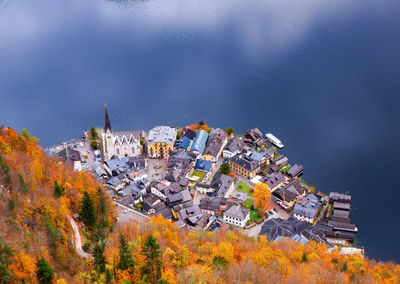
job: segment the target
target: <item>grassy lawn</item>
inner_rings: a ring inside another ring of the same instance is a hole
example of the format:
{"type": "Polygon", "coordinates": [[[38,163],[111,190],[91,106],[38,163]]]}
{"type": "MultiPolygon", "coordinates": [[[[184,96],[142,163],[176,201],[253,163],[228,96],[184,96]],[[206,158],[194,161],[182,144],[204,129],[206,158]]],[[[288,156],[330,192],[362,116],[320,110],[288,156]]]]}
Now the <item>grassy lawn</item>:
{"type": "Polygon", "coordinates": [[[255,221],[259,219],[260,217],[259,218],[258,214],[256,210],[251,210],[250,213],[250,220],[255,221]]]}
{"type": "Polygon", "coordinates": [[[204,172],[197,171],[193,171],[192,175],[190,176],[192,177],[196,176],[200,178],[196,181],[200,182],[204,177],[206,173],[204,172]]]}
{"type": "Polygon", "coordinates": [[[245,208],[250,208],[254,201],[252,200],[254,199],[248,199],[250,198],[246,199],[243,205],[245,208]]]}
{"type": "Polygon", "coordinates": [[[253,197],[253,193],[250,193],[251,187],[250,187],[241,181],[240,181],[237,187],[236,186],[236,190],[249,193],[249,195],[247,196],[253,197]]]}
{"type": "Polygon", "coordinates": [[[287,165],[281,169],[281,172],[285,173],[292,167],[289,165],[287,165]]]}

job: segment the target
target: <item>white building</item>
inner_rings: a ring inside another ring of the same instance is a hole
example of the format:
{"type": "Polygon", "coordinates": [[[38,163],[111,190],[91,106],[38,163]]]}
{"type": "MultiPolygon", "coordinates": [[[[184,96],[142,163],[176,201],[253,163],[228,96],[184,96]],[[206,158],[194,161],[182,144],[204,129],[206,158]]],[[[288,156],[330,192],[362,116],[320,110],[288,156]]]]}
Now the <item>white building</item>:
{"type": "Polygon", "coordinates": [[[102,133],[102,140],[104,159],[105,160],[111,159],[111,157],[116,156],[119,158],[126,156],[132,157],[133,156],[137,156],[142,154],[142,148],[140,142],[140,131],[131,131],[117,132],[113,132],[111,126],[106,107],[105,108],[105,124],[104,133],[102,133]]]}
{"type": "Polygon", "coordinates": [[[235,204],[235,205],[231,206],[223,215],[223,219],[225,223],[231,224],[235,226],[236,226],[244,228],[247,222],[250,218],[250,210],[235,204]]]}

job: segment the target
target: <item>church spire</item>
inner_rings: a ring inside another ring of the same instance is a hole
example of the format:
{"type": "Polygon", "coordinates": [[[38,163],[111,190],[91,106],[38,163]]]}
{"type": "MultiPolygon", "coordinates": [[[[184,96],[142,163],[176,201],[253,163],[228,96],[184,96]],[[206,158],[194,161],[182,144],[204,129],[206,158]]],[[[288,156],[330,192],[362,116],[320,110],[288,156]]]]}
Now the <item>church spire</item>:
{"type": "Polygon", "coordinates": [[[112,129],[108,114],[106,106],[106,104],[104,104],[105,110],[105,127],[104,129],[105,133],[109,130],[111,133],[112,131],[112,129]]]}

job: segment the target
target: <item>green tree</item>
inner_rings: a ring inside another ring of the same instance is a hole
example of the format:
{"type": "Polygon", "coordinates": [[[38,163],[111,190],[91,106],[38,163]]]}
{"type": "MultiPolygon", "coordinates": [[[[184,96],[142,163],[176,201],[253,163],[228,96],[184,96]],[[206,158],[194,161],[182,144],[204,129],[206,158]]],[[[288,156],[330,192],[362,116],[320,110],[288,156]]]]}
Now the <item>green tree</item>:
{"type": "Polygon", "coordinates": [[[94,127],[92,126],[90,129],[89,134],[89,138],[92,140],[97,140],[99,138],[98,133],[94,127]]]}
{"type": "Polygon", "coordinates": [[[37,266],[37,271],[36,273],[38,282],[41,283],[46,284],[50,284],[54,278],[54,272],[53,270],[46,260],[42,257],[39,259],[38,259],[36,264],[37,266]]]}
{"type": "Polygon", "coordinates": [[[12,272],[8,270],[8,268],[11,263],[11,259],[13,255],[13,251],[1,237],[0,238],[0,283],[9,283],[12,277],[12,272]]]}
{"type": "Polygon", "coordinates": [[[104,273],[106,270],[106,260],[104,254],[104,247],[101,245],[97,243],[94,248],[93,251],[94,263],[94,267],[96,271],[100,273],[104,273]]]}
{"type": "Polygon", "coordinates": [[[162,265],[160,248],[155,238],[150,234],[143,245],[141,250],[141,254],[145,257],[144,264],[142,267],[142,271],[146,279],[148,279],[150,283],[157,283],[161,276],[161,267],[162,265]]]}
{"type": "Polygon", "coordinates": [[[123,234],[120,234],[119,239],[120,244],[119,247],[119,259],[118,268],[124,270],[129,269],[133,269],[134,265],[133,259],[132,258],[131,251],[125,238],[123,234]]]}
{"type": "Polygon", "coordinates": [[[20,135],[24,137],[28,140],[30,140],[32,137],[29,133],[26,128],[23,128],[21,131],[20,135]]]}
{"type": "Polygon", "coordinates": [[[24,178],[23,178],[22,174],[18,173],[19,180],[22,188],[23,193],[25,193],[29,191],[29,189],[26,183],[24,178]]]}
{"type": "Polygon", "coordinates": [[[106,269],[105,274],[105,280],[107,284],[111,283],[113,278],[111,271],[108,269],[106,269]]]}
{"type": "Polygon", "coordinates": [[[89,228],[93,228],[93,227],[96,223],[96,214],[94,206],[93,201],[87,192],[85,191],[81,206],[80,215],[84,224],[89,228]]]}
{"type": "Polygon", "coordinates": [[[234,131],[232,127],[226,127],[225,131],[228,135],[228,136],[232,134],[233,134],[234,131]]]}
{"type": "Polygon", "coordinates": [[[227,163],[222,163],[220,167],[219,172],[225,174],[229,174],[231,172],[231,168],[229,164],[227,163]]]}
{"type": "Polygon", "coordinates": [[[96,149],[94,150],[98,149],[98,142],[95,140],[91,140],[90,143],[91,148],[96,149]]]}
{"type": "Polygon", "coordinates": [[[57,180],[55,180],[54,185],[54,193],[56,197],[60,197],[60,196],[64,195],[64,188],[58,184],[57,180]]]}

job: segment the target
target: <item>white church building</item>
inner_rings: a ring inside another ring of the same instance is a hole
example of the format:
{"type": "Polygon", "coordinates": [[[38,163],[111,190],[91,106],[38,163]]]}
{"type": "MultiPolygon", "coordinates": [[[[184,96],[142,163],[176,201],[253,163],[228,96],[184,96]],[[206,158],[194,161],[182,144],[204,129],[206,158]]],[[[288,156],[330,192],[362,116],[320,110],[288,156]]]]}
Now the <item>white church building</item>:
{"type": "Polygon", "coordinates": [[[104,133],[102,133],[102,142],[103,148],[104,160],[108,160],[115,156],[119,158],[126,156],[137,156],[142,154],[142,148],[140,142],[140,131],[127,131],[113,132],[109,118],[106,106],[105,107],[105,124],[104,133]]]}

